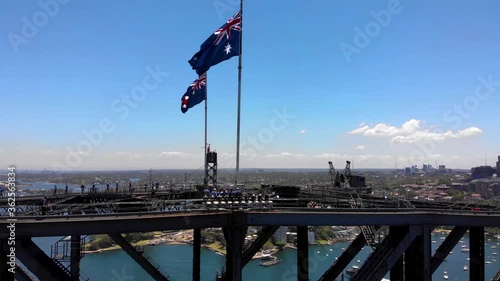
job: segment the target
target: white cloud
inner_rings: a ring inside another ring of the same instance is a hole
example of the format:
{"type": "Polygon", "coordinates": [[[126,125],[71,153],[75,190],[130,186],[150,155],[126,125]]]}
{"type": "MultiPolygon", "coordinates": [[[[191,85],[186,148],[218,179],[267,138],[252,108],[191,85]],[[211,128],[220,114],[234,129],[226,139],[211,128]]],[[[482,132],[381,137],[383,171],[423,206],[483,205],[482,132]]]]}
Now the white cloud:
{"type": "Polygon", "coordinates": [[[360,145],[355,148],[358,150],[363,150],[367,148],[363,145],[360,145]]]}
{"type": "MultiPolygon", "coordinates": [[[[44,155],[58,155],[62,153],[50,150],[43,150],[39,152],[44,155]]],[[[1,153],[1,149],[0,151],[1,153]]]]}
{"type": "Polygon", "coordinates": [[[455,132],[449,131],[444,133],[440,133],[432,132],[428,130],[423,131],[419,131],[407,136],[397,136],[391,139],[391,143],[414,143],[426,140],[439,141],[444,141],[450,139],[466,138],[473,136],[480,135],[484,132],[482,130],[476,127],[470,127],[463,130],[459,130],[455,132]]]}
{"type": "Polygon", "coordinates": [[[287,152],[281,152],[283,153],[275,154],[269,154],[263,155],[266,157],[302,157],[305,155],[301,154],[295,154],[287,152]]]}
{"type": "Polygon", "coordinates": [[[400,134],[410,134],[418,130],[420,126],[420,120],[411,119],[403,124],[401,127],[397,127],[389,125],[385,123],[380,123],[371,128],[367,125],[348,132],[350,134],[362,134],[365,136],[382,136],[380,137],[389,136],[394,136],[400,134]]]}
{"type": "Polygon", "coordinates": [[[470,127],[463,130],[459,130],[455,132],[449,131],[443,133],[432,131],[435,126],[425,130],[421,128],[422,121],[414,119],[411,119],[403,124],[399,127],[394,126],[384,123],[379,123],[372,127],[365,125],[348,132],[348,134],[355,135],[357,134],[369,137],[392,137],[391,143],[414,143],[425,140],[440,141],[444,141],[450,139],[464,138],[483,134],[482,130],[476,127],[470,127]]]}
{"type": "Polygon", "coordinates": [[[351,161],[352,166],[354,167],[354,165],[361,167],[394,167],[394,156],[392,155],[369,154],[357,155],[350,155],[346,154],[342,155],[333,153],[322,153],[324,154],[317,155],[313,158],[322,159],[323,162],[327,160],[332,161],[334,166],[338,168],[344,167],[347,161],[351,161]]]}
{"type": "Polygon", "coordinates": [[[339,159],[345,157],[345,155],[343,156],[338,154],[330,153],[322,153],[324,154],[316,155],[315,158],[328,158],[326,159],[334,158],[339,159]]]}
{"type": "Polygon", "coordinates": [[[303,134],[307,133],[306,132],[306,130],[302,130],[298,133],[303,134]]]}
{"type": "Polygon", "coordinates": [[[369,126],[365,125],[366,126],[363,126],[359,128],[353,130],[347,133],[350,134],[362,134],[366,132],[368,129],[369,131],[369,126]]]}
{"type": "Polygon", "coordinates": [[[182,152],[174,151],[170,151],[172,152],[162,152],[161,151],[160,156],[177,156],[186,155],[186,153],[182,152]]]}
{"type": "Polygon", "coordinates": [[[143,153],[125,152],[118,152],[116,155],[120,157],[124,157],[130,159],[137,159],[150,158],[152,155],[148,153],[143,153]]]}

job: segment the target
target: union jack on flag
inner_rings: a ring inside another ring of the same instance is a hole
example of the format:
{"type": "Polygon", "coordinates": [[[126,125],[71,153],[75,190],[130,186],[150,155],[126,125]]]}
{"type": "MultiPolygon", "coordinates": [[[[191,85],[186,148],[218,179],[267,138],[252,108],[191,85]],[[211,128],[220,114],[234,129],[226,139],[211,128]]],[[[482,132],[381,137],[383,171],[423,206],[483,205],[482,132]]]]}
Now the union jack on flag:
{"type": "Polygon", "coordinates": [[[181,99],[181,109],[182,113],[186,113],[188,109],[200,103],[206,99],[206,75],[205,73],[202,75],[192,83],[191,83],[186,92],[181,99]]]}
{"type": "Polygon", "coordinates": [[[203,86],[206,86],[206,74],[203,74],[196,80],[191,84],[189,85],[192,87],[193,91],[194,92],[198,90],[202,89],[203,86]]]}
{"type": "Polygon", "coordinates": [[[222,26],[213,33],[211,35],[201,46],[199,51],[189,60],[189,63],[199,76],[200,75],[206,72],[213,66],[223,61],[230,59],[231,57],[240,55],[241,51],[241,47],[242,19],[242,14],[240,10],[222,26]]]}
{"type": "Polygon", "coordinates": [[[240,32],[241,30],[241,21],[242,17],[241,16],[241,12],[239,11],[236,15],[229,19],[225,25],[214,32],[214,34],[218,36],[217,37],[214,43],[214,45],[218,45],[222,39],[230,39],[231,35],[231,30],[234,30],[240,32]]]}

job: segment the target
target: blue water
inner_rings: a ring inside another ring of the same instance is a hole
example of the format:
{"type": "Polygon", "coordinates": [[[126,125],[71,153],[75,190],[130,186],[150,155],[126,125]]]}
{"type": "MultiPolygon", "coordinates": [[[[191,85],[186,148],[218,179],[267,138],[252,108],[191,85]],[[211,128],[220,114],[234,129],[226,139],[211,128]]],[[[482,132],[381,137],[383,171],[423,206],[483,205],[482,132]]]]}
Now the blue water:
{"type": "MultiPolygon", "coordinates": [[[[81,272],[93,280],[102,281],[117,281],[134,280],[147,281],[152,280],[124,251],[119,250],[93,254],[87,254],[81,261],[81,272]]],[[[172,280],[192,280],[192,247],[188,245],[159,245],[145,247],[145,253],[151,257],[155,263],[161,266],[162,272],[168,273],[172,280]]],[[[287,249],[275,255],[283,261],[277,265],[265,268],[258,265],[259,261],[251,261],[243,270],[243,280],[276,281],[276,280],[287,281],[296,280],[296,251],[292,249],[287,249]]],[[[317,280],[342,252],[341,248],[346,248],[349,243],[340,243],[330,246],[309,246],[310,264],[310,280],[317,280]]],[[[462,253],[460,246],[463,244],[459,243],[435,273],[432,280],[443,280],[443,272],[447,270],[450,281],[468,281],[469,271],[463,271],[464,265],[468,265],[468,253],[462,253]]],[[[202,247],[201,254],[201,280],[214,280],[216,271],[222,268],[226,258],[202,247]]],[[[490,281],[500,268],[500,257],[491,254],[495,252],[500,252],[500,240],[493,239],[487,242],[485,249],[486,260],[491,261],[494,257],[497,261],[485,265],[485,279],[490,281]],[[497,249],[492,249],[491,246],[497,246],[497,249]]],[[[60,238],[50,237],[52,238],[37,238],[33,240],[45,250],[50,252],[50,246],[60,238]]],[[[366,246],[350,265],[359,265],[356,260],[360,259],[362,264],[371,249],[366,246]]],[[[434,251],[440,245],[443,235],[435,234],[432,239],[438,241],[432,245],[434,251]]],[[[468,246],[468,238],[466,234],[464,244],[468,246]]]]}

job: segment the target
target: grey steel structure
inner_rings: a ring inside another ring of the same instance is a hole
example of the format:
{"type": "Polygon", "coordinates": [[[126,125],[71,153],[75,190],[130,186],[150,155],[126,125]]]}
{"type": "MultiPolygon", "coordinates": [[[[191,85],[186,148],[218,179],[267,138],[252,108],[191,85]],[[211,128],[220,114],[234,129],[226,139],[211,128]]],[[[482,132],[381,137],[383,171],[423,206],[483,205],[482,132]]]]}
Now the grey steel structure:
{"type": "MultiPolygon", "coordinates": [[[[471,206],[456,204],[426,204],[412,201],[413,209],[397,202],[365,197],[363,207],[351,208],[348,196],[345,201],[325,198],[320,207],[311,208],[305,203],[315,199],[312,193],[309,198],[275,199],[272,207],[266,202],[254,202],[250,205],[243,205],[243,198],[238,202],[232,202],[233,206],[220,204],[217,208],[207,208],[206,199],[189,199],[195,196],[190,192],[176,194],[158,193],[153,196],[146,194],[115,194],[113,198],[108,194],[93,194],[51,199],[55,208],[43,217],[36,210],[37,206],[30,205],[35,199],[26,198],[17,202],[15,221],[16,259],[42,280],[86,280],[79,267],[85,235],[107,234],[156,280],[169,280],[168,274],[148,259],[140,249],[135,248],[120,234],[125,233],[189,229],[194,229],[193,254],[193,280],[200,280],[200,256],[201,228],[222,227],[227,244],[226,271],[218,278],[226,280],[241,280],[242,269],[280,226],[297,226],[298,249],[297,253],[298,281],[309,280],[307,226],[369,226],[377,230],[382,226],[389,226],[389,232],[363,264],[352,280],[379,280],[390,271],[391,281],[406,280],[431,280],[433,273],[464,234],[469,230],[470,240],[470,280],[484,281],[484,227],[500,227],[500,211],[498,206],[471,206]],[[59,241],[52,256],[48,256],[33,242],[32,237],[71,236],[66,241],[59,241]],[[454,227],[433,256],[431,250],[430,234],[435,227],[444,225],[454,227]],[[243,244],[248,226],[262,226],[257,238],[248,248],[244,249],[243,244]],[[136,198],[137,202],[127,202],[132,198],[136,198]],[[63,207],[57,208],[58,203],[63,207]]],[[[4,213],[0,220],[0,280],[30,280],[30,275],[19,268],[14,275],[8,271],[7,256],[10,250],[8,225],[13,221],[4,213]]],[[[361,233],[319,280],[335,280],[366,243],[365,235],[361,233]]],[[[6,202],[0,200],[5,212],[6,202]]]]}

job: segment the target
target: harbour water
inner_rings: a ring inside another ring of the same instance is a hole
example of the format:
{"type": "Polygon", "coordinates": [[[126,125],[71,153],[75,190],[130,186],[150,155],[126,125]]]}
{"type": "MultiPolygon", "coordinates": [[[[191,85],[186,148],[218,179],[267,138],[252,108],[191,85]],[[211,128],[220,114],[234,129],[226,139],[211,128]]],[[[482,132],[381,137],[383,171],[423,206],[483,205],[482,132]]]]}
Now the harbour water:
{"type": "MultiPolygon", "coordinates": [[[[81,263],[81,272],[92,280],[105,281],[123,281],[127,280],[146,281],[152,280],[124,251],[116,250],[94,254],[86,254],[81,263]]],[[[145,247],[145,253],[170,276],[171,280],[191,280],[192,268],[192,246],[180,244],[178,245],[159,245],[145,247]]],[[[258,260],[251,261],[243,270],[243,280],[276,281],[289,281],[296,280],[296,251],[292,249],[287,249],[276,254],[281,263],[268,267],[261,267],[258,260]]],[[[432,280],[444,280],[444,271],[446,271],[450,281],[468,281],[469,272],[463,269],[465,265],[470,266],[467,260],[468,254],[461,251],[461,245],[468,245],[468,237],[465,235],[463,243],[458,243],[453,251],[436,271],[432,280]]],[[[310,265],[310,280],[317,280],[342,252],[342,248],[346,248],[349,243],[338,243],[333,245],[309,246],[310,265]]],[[[215,253],[210,250],[201,248],[201,281],[214,280],[217,270],[221,270],[224,265],[225,257],[215,253]]],[[[485,264],[485,280],[491,280],[500,268],[500,258],[492,253],[500,252],[500,240],[492,239],[487,242],[485,249],[485,260],[492,263],[485,264]]],[[[36,238],[35,241],[42,249],[50,254],[50,246],[59,238],[52,237],[50,238],[36,238]]],[[[361,265],[371,251],[370,247],[365,247],[349,266],[361,265]]],[[[441,234],[433,234],[432,239],[437,242],[431,244],[434,251],[443,240],[445,236],[441,234]]]]}

